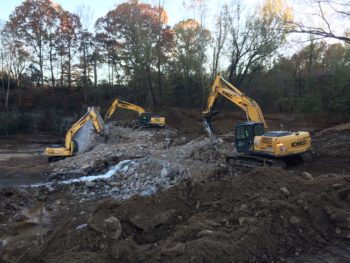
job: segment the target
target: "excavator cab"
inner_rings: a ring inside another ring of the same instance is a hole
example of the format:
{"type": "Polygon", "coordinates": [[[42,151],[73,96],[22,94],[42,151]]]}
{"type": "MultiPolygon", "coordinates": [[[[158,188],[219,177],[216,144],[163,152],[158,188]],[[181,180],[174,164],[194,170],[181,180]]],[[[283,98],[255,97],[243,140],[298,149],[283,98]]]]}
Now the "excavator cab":
{"type": "Polygon", "coordinates": [[[140,125],[149,125],[151,122],[152,114],[147,112],[145,112],[141,114],[140,117],[140,125]]]}
{"type": "Polygon", "coordinates": [[[264,124],[250,121],[246,122],[239,123],[236,127],[235,140],[235,141],[237,152],[246,153],[250,153],[253,149],[255,136],[260,136],[264,134],[264,124]]]}
{"type": "Polygon", "coordinates": [[[165,118],[148,112],[143,112],[145,113],[141,113],[140,118],[140,125],[144,127],[164,127],[165,125],[165,118]]]}

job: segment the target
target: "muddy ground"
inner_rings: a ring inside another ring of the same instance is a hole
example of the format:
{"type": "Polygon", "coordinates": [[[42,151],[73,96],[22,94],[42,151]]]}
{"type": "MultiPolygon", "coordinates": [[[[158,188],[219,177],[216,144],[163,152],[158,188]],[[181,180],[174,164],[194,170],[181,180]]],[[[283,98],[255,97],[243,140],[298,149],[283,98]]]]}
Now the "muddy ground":
{"type": "Polygon", "coordinates": [[[312,132],[313,146],[320,157],[308,163],[290,167],[286,170],[265,168],[251,169],[227,166],[223,158],[231,153],[233,138],[230,131],[241,116],[234,113],[219,116],[215,124],[224,142],[217,150],[213,148],[202,129],[198,113],[175,111],[169,113],[170,127],[159,130],[133,130],[125,121],[114,122],[110,129],[110,135],[107,141],[103,140],[88,152],[49,165],[41,153],[46,146],[57,142],[60,138],[50,136],[9,138],[3,138],[0,154],[0,262],[273,262],[346,262],[350,260],[350,162],[350,125],[346,124],[334,127],[334,123],[315,118],[309,122],[307,116],[268,116],[268,121],[272,129],[308,130],[312,132]]]}

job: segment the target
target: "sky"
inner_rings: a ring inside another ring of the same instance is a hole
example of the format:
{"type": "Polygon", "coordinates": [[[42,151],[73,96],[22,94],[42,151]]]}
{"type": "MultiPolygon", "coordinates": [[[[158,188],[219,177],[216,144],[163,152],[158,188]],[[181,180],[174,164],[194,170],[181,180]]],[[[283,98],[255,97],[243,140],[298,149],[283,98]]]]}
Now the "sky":
{"type": "MultiPolygon", "coordinates": [[[[98,18],[104,16],[108,11],[113,9],[119,4],[128,0],[51,0],[61,5],[64,9],[74,13],[79,5],[83,5],[92,8],[94,17],[90,27],[93,32],[93,24],[98,18]]],[[[266,0],[205,0],[207,6],[207,10],[204,23],[204,27],[208,28],[209,30],[213,31],[215,24],[215,17],[219,12],[221,6],[226,3],[230,3],[239,1],[244,4],[245,10],[252,11],[257,5],[261,5],[266,0]]],[[[183,2],[189,3],[201,0],[160,0],[161,4],[164,2],[164,6],[169,18],[169,25],[172,26],[184,19],[193,17],[198,19],[198,15],[195,14],[193,10],[186,9],[183,2]]],[[[309,24],[321,25],[319,19],[309,15],[316,12],[317,6],[312,8],[310,5],[311,0],[285,0],[288,5],[292,6],[294,13],[294,18],[305,22],[309,24]],[[308,5],[305,5],[305,1],[309,1],[308,5]]],[[[21,4],[23,0],[1,0],[0,15],[0,20],[6,21],[11,13],[15,10],[15,7],[21,4]]],[[[303,46],[308,39],[308,35],[295,34],[289,36],[289,47],[285,47],[283,51],[290,50],[288,53],[292,53],[296,50],[303,46]]],[[[350,30],[350,20],[342,21],[342,22],[331,19],[334,32],[342,34],[346,28],[350,30]]],[[[141,2],[157,5],[159,0],[138,0],[141,2]]],[[[330,42],[334,42],[336,40],[327,40],[330,42]]]]}
{"type": "MultiPolygon", "coordinates": [[[[112,10],[119,4],[128,0],[52,0],[52,1],[61,5],[63,9],[75,13],[78,6],[84,5],[91,8],[93,11],[93,21],[90,26],[90,30],[93,31],[93,24],[98,18],[106,15],[108,11],[112,10]]],[[[205,0],[207,7],[206,14],[204,20],[204,26],[213,32],[215,25],[215,17],[219,13],[219,9],[226,3],[239,2],[243,3],[246,11],[250,12],[254,10],[257,5],[262,5],[265,0],[205,0]]],[[[160,0],[161,4],[164,2],[164,6],[169,18],[168,24],[171,26],[182,20],[189,18],[200,18],[194,12],[193,10],[186,9],[184,2],[188,3],[192,3],[195,1],[204,1],[202,0],[160,0]]],[[[294,17],[298,20],[304,21],[308,24],[315,22],[316,25],[322,25],[309,14],[311,14],[316,12],[314,8],[310,7],[311,0],[285,0],[293,9],[294,17]],[[306,1],[308,1],[308,5],[304,5],[306,1]]],[[[290,56],[307,44],[309,37],[304,34],[294,34],[292,35],[288,35],[288,43],[279,50],[279,54],[283,54],[285,56],[290,56]]],[[[9,16],[15,9],[15,7],[21,4],[23,0],[0,0],[1,4],[0,11],[0,21],[7,21],[9,16]]],[[[335,31],[342,33],[346,28],[350,29],[350,21],[348,20],[341,22],[338,20],[331,20],[335,31]]],[[[141,2],[157,5],[159,0],[138,0],[141,2]]],[[[336,40],[328,40],[330,43],[336,40]]],[[[220,63],[226,64],[225,60],[220,63]]],[[[208,50],[209,54],[211,49],[208,50]]]]}
{"type": "MultiPolygon", "coordinates": [[[[64,9],[69,11],[74,12],[79,5],[84,5],[92,8],[94,12],[94,19],[104,16],[108,11],[113,9],[117,4],[123,2],[122,0],[59,0],[55,0],[55,2],[61,5],[64,9]]],[[[193,11],[187,11],[183,4],[184,0],[161,0],[161,4],[164,1],[165,9],[168,13],[169,17],[169,24],[173,25],[180,21],[193,15],[193,11]]],[[[11,13],[14,11],[15,7],[21,4],[22,0],[1,0],[0,17],[1,20],[6,21],[11,13]]],[[[208,10],[209,16],[217,13],[219,7],[223,3],[228,2],[228,0],[208,0],[208,10]]],[[[264,1],[262,0],[247,0],[243,2],[248,5],[254,6],[255,4],[264,1]]],[[[156,4],[159,2],[156,0],[141,0],[141,2],[156,4]]]]}

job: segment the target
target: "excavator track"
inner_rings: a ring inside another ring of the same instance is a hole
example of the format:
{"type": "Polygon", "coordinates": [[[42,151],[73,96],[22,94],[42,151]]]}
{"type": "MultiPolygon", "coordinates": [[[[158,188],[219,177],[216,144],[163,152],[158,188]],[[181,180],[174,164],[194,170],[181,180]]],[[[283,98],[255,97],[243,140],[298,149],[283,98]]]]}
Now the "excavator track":
{"type": "Polygon", "coordinates": [[[241,166],[254,168],[255,167],[276,167],[285,169],[288,167],[297,165],[301,163],[305,163],[317,158],[318,156],[313,149],[312,149],[307,152],[300,154],[301,155],[290,156],[283,159],[279,158],[271,158],[263,156],[252,155],[248,154],[239,154],[236,156],[230,156],[226,157],[226,162],[231,166],[241,166]]]}
{"type": "Polygon", "coordinates": [[[52,156],[47,158],[48,162],[57,162],[66,158],[65,156],[52,156]]]}
{"type": "Polygon", "coordinates": [[[231,166],[240,166],[253,168],[260,167],[268,167],[281,168],[285,169],[288,165],[286,161],[280,159],[268,158],[257,156],[244,155],[240,155],[238,156],[230,156],[226,157],[226,162],[231,166]]]}

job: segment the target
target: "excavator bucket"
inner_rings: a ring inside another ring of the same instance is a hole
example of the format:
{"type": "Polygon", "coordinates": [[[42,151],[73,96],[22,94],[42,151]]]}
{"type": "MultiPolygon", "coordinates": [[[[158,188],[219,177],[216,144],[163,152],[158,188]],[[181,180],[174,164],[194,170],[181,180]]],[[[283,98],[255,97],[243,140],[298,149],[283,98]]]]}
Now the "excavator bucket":
{"type": "MultiPolygon", "coordinates": [[[[75,148],[76,146],[75,152],[82,153],[87,151],[93,147],[97,142],[99,136],[98,135],[95,130],[94,125],[92,120],[90,120],[83,126],[82,126],[80,130],[74,135],[73,140],[75,144],[75,148]]],[[[88,109],[88,112],[92,110],[95,112],[100,127],[103,127],[103,133],[105,133],[105,124],[103,119],[99,112],[99,108],[92,107],[88,109]]]]}
{"type": "Polygon", "coordinates": [[[220,141],[218,137],[216,135],[212,127],[211,122],[210,122],[205,118],[204,117],[203,124],[203,125],[211,140],[213,144],[217,144],[221,142],[220,141]]]}
{"type": "Polygon", "coordinates": [[[212,126],[212,117],[213,117],[221,112],[213,109],[208,112],[206,112],[203,116],[203,125],[211,140],[214,145],[215,143],[215,145],[221,142],[221,139],[218,138],[212,126]]]}

